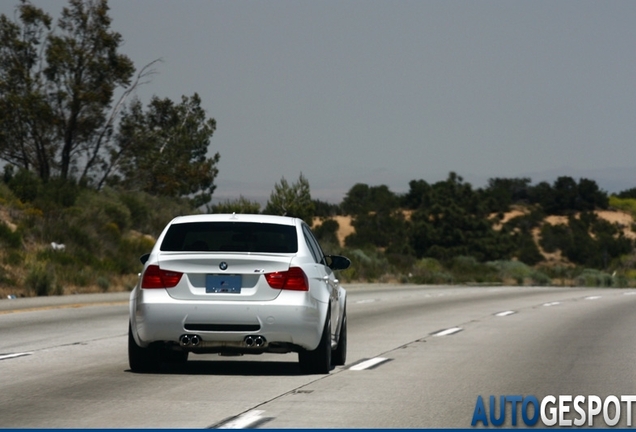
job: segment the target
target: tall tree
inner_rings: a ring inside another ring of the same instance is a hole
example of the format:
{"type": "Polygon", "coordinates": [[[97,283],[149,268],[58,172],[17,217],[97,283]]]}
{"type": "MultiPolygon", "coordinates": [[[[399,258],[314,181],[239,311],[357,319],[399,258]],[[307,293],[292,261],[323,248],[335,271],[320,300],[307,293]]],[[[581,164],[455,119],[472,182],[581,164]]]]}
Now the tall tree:
{"type": "Polygon", "coordinates": [[[0,15],[0,158],[20,168],[36,171],[41,178],[46,179],[50,176],[52,160],[56,149],[53,122],[53,108],[48,104],[46,82],[43,76],[44,63],[43,46],[50,31],[52,19],[49,15],[27,3],[23,2],[16,11],[20,21],[11,21],[4,15],[0,15]]]}
{"type": "MultiPolygon", "coordinates": [[[[122,40],[121,34],[110,30],[111,19],[108,15],[109,8],[106,0],[70,0],[68,8],[64,8],[58,24],[61,34],[50,34],[46,54],[47,67],[44,71],[51,91],[51,103],[54,108],[56,116],[57,135],[62,140],[59,155],[60,176],[64,179],[68,177],[72,168],[82,159],[88,159],[87,165],[95,162],[105,135],[112,133],[112,124],[106,121],[113,99],[114,90],[119,87],[124,88],[130,84],[135,69],[131,60],[126,56],[117,52],[122,40]]],[[[81,176],[86,176],[92,166],[85,166],[81,176]]]]}
{"type": "Polygon", "coordinates": [[[205,111],[201,107],[201,98],[196,93],[191,97],[183,96],[180,104],[176,104],[169,99],[152,98],[145,112],[140,101],[135,101],[123,113],[117,136],[117,146],[111,154],[111,169],[117,176],[113,181],[130,190],[141,190],[154,195],[189,198],[196,208],[210,202],[215,187],[214,180],[218,173],[217,164],[220,158],[218,153],[208,158],[208,149],[211,137],[216,129],[216,121],[212,118],[207,118],[205,111]]]}
{"type": "Polygon", "coordinates": [[[56,29],[52,30],[51,17],[25,0],[17,8],[18,20],[12,22],[4,15],[0,16],[0,96],[0,116],[3,126],[10,126],[0,134],[0,157],[10,163],[22,168],[35,170],[45,182],[54,174],[64,179],[74,176],[89,180],[91,172],[103,162],[102,149],[113,133],[113,123],[121,102],[113,105],[114,93],[117,88],[125,89],[122,97],[129,95],[131,82],[135,69],[131,60],[117,51],[123,40],[120,34],[110,29],[111,20],[108,14],[109,8],[106,0],[71,0],[63,10],[56,29]]]}
{"type": "Polygon", "coordinates": [[[386,185],[372,186],[371,187],[366,184],[357,183],[349,190],[343,200],[341,207],[345,213],[354,216],[364,215],[370,212],[387,211],[392,211],[398,209],[399,205],[399,199],[386,185]]]}
{"type": "Polygon", "coordinates": [[[511,205],[528,200],[531,178],[492,178],[488,180],[488,186],[482,191],[483,197],[486,201],[489,211],[494,212],[504,212],[508,211],[511,205]]]}
{"type": "Polygon", "coordinates": [[[311,226],[313,224],[314,208],[314,204],[311,198],[309,181],[301,173],[298,180],[290,185],[288,181],[283,177],[279,183],[275,184],[275,187],[270,196],[263,213],[267,214],[288,216],[300,218],[311,226]]]}

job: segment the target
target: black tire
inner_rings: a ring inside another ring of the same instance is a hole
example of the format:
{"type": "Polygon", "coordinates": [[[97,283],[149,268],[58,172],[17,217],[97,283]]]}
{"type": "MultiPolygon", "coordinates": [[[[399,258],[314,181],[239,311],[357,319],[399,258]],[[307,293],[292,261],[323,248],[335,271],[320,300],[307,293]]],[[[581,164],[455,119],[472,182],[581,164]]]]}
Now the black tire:
{"type": "Polygon", "coordinates": [[[167,363],[173,365],[177,365],[182,364],[187,362],[189,351],[173,350],[165,348],[163,351],[162,359],[167,363]]]}
{"type": "Polygon", "coordinates": [[[152,347],[144,348],[137,345],[133,336],[131,326],[129,323],[128,342],[128,356],[130,369],[134,372],[150,372],[158,369],[160,363],[157,350],[152,347]]]}
{"type": "Polygon", "coordinates": [[[336,349],[332,352],[331,361],[332,365],[337,366],[341,366],[345,365],[346,361],[347,349],[347,321],[346,310],[343,315],[341,327],[338,342],[336,349]]]}
{"type": "Polygon", "coordinates": [[[326,320],[321,339],[317,348],[311,351],[305,350],[298,353],[301,372],[307,374],[329,374],[331,367],[331,358],[332,354],[331,345],[331,330],[330,317],[328,314],[326,320]]]}

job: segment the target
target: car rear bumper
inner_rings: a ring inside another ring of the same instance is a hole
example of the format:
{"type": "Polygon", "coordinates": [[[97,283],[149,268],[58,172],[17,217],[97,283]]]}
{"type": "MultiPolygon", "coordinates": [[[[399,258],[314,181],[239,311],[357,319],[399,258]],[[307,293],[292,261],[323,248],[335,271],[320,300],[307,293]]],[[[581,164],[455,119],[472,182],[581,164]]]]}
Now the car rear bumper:
{"type": "Polygon", "coordinates": [[[276,299],[269,301],[232,301],[176,300],[169,296],[165,289],[144,290],[137,288],[131,293],[131,323],[136,341],[142,348],[156,341],[178,346],[183,335],[197,335],[200,339],[200,343],[187,349],[197,352],[222,352],[225,346],[229,352],[243,349],[247,352],[251,351],[245,344],[245,337],[250,336],[261,336],[268,342],[260,352],[279,350],[283,347],[296,347],[312,350],[318,346],[324,326],[328,305],[317,301],[308,292],[288,291],[283,290],[276,299]]]}

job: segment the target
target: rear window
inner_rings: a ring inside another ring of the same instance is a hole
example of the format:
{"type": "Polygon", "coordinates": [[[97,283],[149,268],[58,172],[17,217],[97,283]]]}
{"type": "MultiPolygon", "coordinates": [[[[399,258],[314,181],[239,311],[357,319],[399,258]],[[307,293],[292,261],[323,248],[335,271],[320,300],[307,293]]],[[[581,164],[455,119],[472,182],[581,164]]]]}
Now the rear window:
{"type": "Polygon", "coordinates": [[[171,225],[160,247],[160,251],[177,251],[250,252],[273,253],[297,253],[297,236],[295,227],[275,224],[239,222],[191,222],[171,225]]]}

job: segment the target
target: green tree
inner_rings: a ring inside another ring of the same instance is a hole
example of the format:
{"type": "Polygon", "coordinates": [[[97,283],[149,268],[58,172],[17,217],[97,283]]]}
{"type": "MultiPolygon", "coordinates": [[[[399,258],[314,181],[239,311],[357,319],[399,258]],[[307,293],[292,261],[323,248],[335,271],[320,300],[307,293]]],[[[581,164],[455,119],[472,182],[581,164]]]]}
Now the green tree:
{"type": "Polygon", "coordinates": [[[634,188],[632,188],[624,190],[617,194],[618,197],[624,199],[628,198],[635,199],[636,199],[636,187],[634,188]]]}
{"type": "Polygon", "coordinates": [[[577,183],[574,179],[568,176],[559,176],[552,186],[546,182],[542,182],[535,186],[530,188],[529,195],[531,203],[536,203],[541,205],[547,214],[556,214],[565,215],[581,211],[591,211],[597,208],[606,209],[609,204],[609,198],[606,192],[601,190],[595,181],[583,178],[577,183]]]}
{"type": "Polygon", "coordinates": [[[504,259],[509,258],[514,248],[511,238],[506,232],[495,231],[490,220],[488,210],[480,198],[480,194],[473,190],[472,186],[452,171],[446,181],[435,183],[430,189],[425,188],[427,205],[422,205],[412,214],[409,240],[417,258],[428,257],[446,261],[459,256],[471,256],[481,261],[504,259]]]}
{"type": "Polygon", "coordinates": [[[578,210],[583,211],[592,211],[598,208],[601,209],[607,209],[609,206],[609,198],[606,192],[602,191],[594,180],[584,178],[580,178],[578,185],[578,191],[579,201],[578,210]]]}
{"type": "Polygon", "coordinates": [[[207,117],[200,105],[201,101],[197,93],[190,97],[183,96],[181,104],[176,104],[168,98],[161,99],[153,97],[145,112],[139,100],[133,102],[129,108],[123,112],[117,137],[117,149],[111,153],[111,169],[117,176],[110,183],[119,185],[129,190],[141,190],[156,196],[187,197],[196,208],[210,202],[215,187],[214,180],[218,173],[217,164],[220,158],[218,153],[211,157],[207,157],[210,139],[216,128],[216,120],[207,117]]]}
{"type": "Polygon", "coordinates": [[[341,205],[342,210],[348,215],[357,216],[376,211],[395,210],[399,207],[399,198],[385,185],[373,186],[371,187],[366,184],[357,183],[351,188],[345,196],[341,205]]]}
{"type": "Polygon", "coordinates": [[[224,213],[228,214],[232,213],[243,214],[255,214],[260,213],[260,209],[261,205],[257,202],[248,200],[241,195],[238,199],[232,200],[226,200],[208,207],[208,213],[216,213],[220,214],[224,213]]]}
{"type": "Polygon", "coordinates": [[[424,180],[420,179],[421,180],[413,180],[409,182],[409,190],[401,199],[402,205],[408,209],[415,210],[423,206],[428,206],[431,204],[432,192],[431,186],[424,180]]]}
{"type": "Polygon", "coordinates": [[[109,7],[106,0],[71,0],[63,10],[56,29],[52,29],[50,16],[27,1],[23,0],[17,8],[18,22],[11,21],[4,15],[0,16],[0,119],[0,158],[21,168],[36,171],[44,182],[56,174],[64,180],[74,175],[88,182],[92,171],[100,169],[104,147],[112,135],[115,118],[122,103],[113,104],[115,89],[124,89],[121,102],[139,82],[130,83],[135,71],[132,61],[127,56],[117,53],[123,37],[110,29],[111,20],[108,14],[109,7]]]}
{"type": "Polygon", "coordinates": [[[297,182],[290,185],[287,180],[283,177],[279,183],[275,184],[274,190],[271,194],[263,213],[267,214],[288,216],[302,219],[311,226],[313,224],[314,210],[314,204],[311,198],[309,181],[301,173],[297,182]]]}
{"type": "Polygon", "coordinates": [[[540,245],[548,252],[561,251],[571,262],[592,268],[606,268],[612,260],[632,251],[634,245],[632,241],[624,236],[623,232],[616,225],[599,218],[594,212],[583,212],[577,217],[572,215],[568,216],[568,223],[556,225],[544,224],[541,230],[541,236],[540,245]]]}
{"type": "Polygon", "coordinates": [[[323,246],[327,244],[334,245],[339,245],[339,241],[337,235],[339,228],[339,224],[336,220],[332,219],[326,219],[319,225],[313,228],[312,230],[315,235],[317,239],[323,246]]]}
{"type": "Polygon", "coordinates": [[[11,164],[28,171],[35,170],[41,178],[46,179],[50,176],[52,160],[56,150],[53,122],[53,108],[48,104],[46,82],[42,73],[46,63],[39,47],[44,44],[51,27],[52,18],[41,10],[27,3],[21,3],[17,10],[20,22],[13,22],[4,15],[0,15],[0,157],[11,164]]]}
{"type": "Polygon", "coordinates": [[[354,233],[350,234],[345,240],[347,246],[360,248],[368,246],[372,246],[385,249],[386,253],[407,254],[411,253],[408,243],[408,225],[400,205],[400,198],[385,185],[374,186],[358,183],[351,188],[346,195],[341,205],[344,212],[352,216],[352,225],[355,229],[354,233]]]}
{"type": "Polygon", "coordinates": [[[488,180],[488,186],[484,189],[483,194],[484,200],[486,200],[486,204],[491,212],[504,212],[508,211],[511,205],[521,202],[527,202],[529,195],[529,191],[531,180],[530,178],[492,178],[488,180]]]}
{"type": "Polygon", "coordinates": [[[313,201],[315,209],[315,216],[322,217],[332,217],[341,214],[341,209],[339,204],[333,204],[321,200],[315,199],[313,201]]]}

